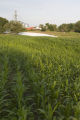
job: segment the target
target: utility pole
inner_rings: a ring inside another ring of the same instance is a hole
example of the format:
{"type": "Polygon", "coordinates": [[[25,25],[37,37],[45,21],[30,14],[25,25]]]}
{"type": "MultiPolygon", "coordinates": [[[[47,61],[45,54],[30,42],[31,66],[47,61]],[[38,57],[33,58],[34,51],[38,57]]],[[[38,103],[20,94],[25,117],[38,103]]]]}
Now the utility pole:
{"type": "Polygon", "coordinates": [[[15,9],[14,16],[14,20],[17,21],[17,20],[18,14],[17,16],[17,11],[15,9]]]}

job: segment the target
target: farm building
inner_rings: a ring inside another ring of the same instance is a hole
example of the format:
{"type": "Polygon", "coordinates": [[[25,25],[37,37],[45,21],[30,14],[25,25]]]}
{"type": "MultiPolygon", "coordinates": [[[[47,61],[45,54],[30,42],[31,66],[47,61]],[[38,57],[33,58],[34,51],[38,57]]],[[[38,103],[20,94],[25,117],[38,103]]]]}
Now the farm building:
{"type": "Polygon", "coordinates": [[[27,27],[26,30],[34,30],[36,28],[34,27],[27,27]]]}

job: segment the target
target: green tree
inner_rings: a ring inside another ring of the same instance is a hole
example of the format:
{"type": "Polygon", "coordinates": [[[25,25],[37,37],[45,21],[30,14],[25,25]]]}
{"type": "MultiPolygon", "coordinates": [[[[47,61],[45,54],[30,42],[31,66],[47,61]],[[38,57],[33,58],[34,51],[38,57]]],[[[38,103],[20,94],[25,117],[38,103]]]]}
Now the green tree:
{"type": "Polygon", "coordinates": [[[50,30],[51,31],[57,31],[57,25],[53,24],[46,23],[45,26],[46,24],[46,29],[50,30]]]}
{"type": "Polygon", "coordinates": [[[73,23],[69,23],[71,24],[67,24],[67,30],[68,32],[73,31],[74,31],[74,25],[76,24],[73,23]]]}
{"type": "Polygon", "coordinates": [[[51,24],[47,23],[44,25],[46,25],[46,29],[49,29],[49,25],[51,24]]]}
{"type": "Polygon", "coordinates": [[[42,24],[39,25],[39,26],[41,29],[41,31],[46,31],[46,26],[42,24]]]}
{"type": "Polygon", "coordinates": [[[9,25],[10,29],[10,32],[13,33],[17,34],[18,33],[22,31],[23,31],[23,26],[21,22],[19,21],[10,21],[9,25]]]}
{"type": "Polygon", "coordinates": [[[58,31],[63,32],[67,32],[74,31],[74,24],[72,23],[68,24],[63,24],[58,27],[58,31]]]}
{"type": "Polygon", "coordinates": [[[80,34],[80,21],[79,21],[77,22],[76,23],[74,29],[75,32],[79,32],[80,34]]]}
{"type": "Polygon", "coordinates": [[[5,27],[4,27],[7,22],[8,24],[8,20],[4,18],[0,17],[0,33],[2,33],[6,31],[5,27]]]}
{"type": "Polygon", "coordinates": [[[60,32],[67,32],[67,24],[63,24],[59,26],[58,29],[60,32]]]}
{"type": "Polygon", "coordinates": [[[49,30],[52,31],[56,31],[57,29],[57,25],[54,24],[50,24],[49,26],[49,30]]]}
{"type": "Polygon", "coordinates": [[[22,23],[19,21],[10,21],[9,23],[5,24],[4,28],[8,31],[10,31],[12,33],[16,34],[22,31],[23,31],[24,28],[22,23]]]}

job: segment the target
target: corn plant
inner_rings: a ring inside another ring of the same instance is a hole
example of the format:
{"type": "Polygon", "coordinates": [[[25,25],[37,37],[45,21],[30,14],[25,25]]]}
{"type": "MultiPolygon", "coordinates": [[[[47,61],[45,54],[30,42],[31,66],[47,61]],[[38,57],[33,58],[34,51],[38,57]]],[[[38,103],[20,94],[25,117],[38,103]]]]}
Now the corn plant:
{"type": "Polygon", "coordinates": [[[60,37],[56,38],[42,37],[33,37],[13,35],[0,35],[0,120],[79,120],[80,118],[80,86],[80,36],[70,37],[60,37]]]}

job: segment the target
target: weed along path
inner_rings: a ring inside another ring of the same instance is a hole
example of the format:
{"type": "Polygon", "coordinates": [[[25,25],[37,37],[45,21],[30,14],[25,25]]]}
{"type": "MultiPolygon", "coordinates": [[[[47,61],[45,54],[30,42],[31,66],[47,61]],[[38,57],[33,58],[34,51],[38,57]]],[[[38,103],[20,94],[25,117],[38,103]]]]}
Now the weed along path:
{"type": "Polygon", "coordinates": [[[19,35],[23,35],[30,36],[42,36],[53,37],[57,37],[57,36],[45,34],[37,33],[26,32],[23,32],[19,33],[19,35]]]}

